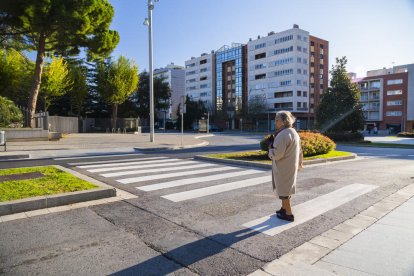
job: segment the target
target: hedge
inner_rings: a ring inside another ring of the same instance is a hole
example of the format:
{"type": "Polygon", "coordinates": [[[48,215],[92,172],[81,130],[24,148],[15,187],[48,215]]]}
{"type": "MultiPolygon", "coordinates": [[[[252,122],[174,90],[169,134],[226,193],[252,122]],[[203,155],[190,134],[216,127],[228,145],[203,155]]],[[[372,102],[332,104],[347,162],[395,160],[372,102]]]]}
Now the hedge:
{"type": "MultiPolygon", "coordinates": [[[[318,133],[308,132],[301,132],[303,131],[297,133],[300,135],[302,150],[305,157],[311,156],[328,153],[336,148],[336,144],[329,138],[323,135],[318,133]]],[[[266,135],[260,142],[260,148],[264,151],[268,151],[267,142],[266,140],[268,139],[270,135],[266,135]]]]}

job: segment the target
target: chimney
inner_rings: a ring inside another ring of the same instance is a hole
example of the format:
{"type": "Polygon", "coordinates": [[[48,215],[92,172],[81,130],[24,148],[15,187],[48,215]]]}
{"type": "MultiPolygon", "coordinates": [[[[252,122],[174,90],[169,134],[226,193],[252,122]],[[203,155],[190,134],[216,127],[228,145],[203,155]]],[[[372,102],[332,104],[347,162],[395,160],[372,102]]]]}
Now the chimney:
{"type": "Polygon", "coordinates": [[[297,28],[298,30],[299,26],[300,25],[295,24],[294,23],[293,28],[297,28]]]}

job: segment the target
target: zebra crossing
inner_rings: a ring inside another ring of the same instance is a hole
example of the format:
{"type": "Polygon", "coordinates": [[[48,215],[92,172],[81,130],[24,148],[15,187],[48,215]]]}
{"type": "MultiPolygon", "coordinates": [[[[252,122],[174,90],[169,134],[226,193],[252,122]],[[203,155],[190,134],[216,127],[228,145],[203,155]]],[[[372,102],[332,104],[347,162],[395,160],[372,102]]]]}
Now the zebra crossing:
{"type": "Polygon", "coordinates": [[[136,189],[144,192],[163,191],[167,193],[161,196],[164,199],[174,202],[180,202],[218,194],[244,188],[268,183],[270,186],[271,178],[271,172],[266,170],[239,167],[235,166],[212,163],[190,159],[184,159],[170,158],[161,156],[159,157],[144,157],[129,159],[123,159],[103,161],[94,161],[71,163],[68,164],[74,166],[79,169],[85,170],[90,173],[113,180],[120,184],[127,185],[135,185],[136,189]],[[168,194],[168,189],[177,187],[181,187],[184,191],[168,194]],[[207,184],[207,187],[199,188],[193,188],[199,183],[207,184]],[[148,180],[153,183],[147,184],[148,180]],[[215,184],[209,184],[214,181],[215,184]],[[242,181],[239,177],[243,177],[242,181]]]}

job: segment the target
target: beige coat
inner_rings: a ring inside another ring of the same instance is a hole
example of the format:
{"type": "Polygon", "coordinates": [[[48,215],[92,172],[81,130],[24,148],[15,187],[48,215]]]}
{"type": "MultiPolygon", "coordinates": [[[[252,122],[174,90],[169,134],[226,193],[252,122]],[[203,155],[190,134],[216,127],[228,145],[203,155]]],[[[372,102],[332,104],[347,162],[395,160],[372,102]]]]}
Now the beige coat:
{"type": "Polygon", "coordinates": [[[269,157],[272,161],[272,184],[274,192],[279,196],[289,196],[296,193],[296,181],[298,170],[302,168],[303,155],[302,153],[299,136],[294,128],[286,128],[277,135],[273,143],[273,148],[269,149],[269,157]]]}

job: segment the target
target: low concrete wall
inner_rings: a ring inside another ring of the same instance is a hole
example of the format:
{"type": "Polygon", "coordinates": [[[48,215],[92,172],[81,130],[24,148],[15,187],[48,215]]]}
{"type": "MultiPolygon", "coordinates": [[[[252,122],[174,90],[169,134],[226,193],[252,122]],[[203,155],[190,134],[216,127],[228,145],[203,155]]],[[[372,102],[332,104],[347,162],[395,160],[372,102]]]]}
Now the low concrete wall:
{"type": "Polygon", "coordinates": [[[40,128],[24,128],[8,129],[6,128],[4,129],[6,138],[6,142],[14,141],[27,140],[33,140],[31,141],[40,140],[48,140],[48,130],[44,130],[40,128]]]}
{"type": "Polygon", "coordinates": [[[78,133],[79,131],[79,119],[76,117],[68,117],[54,116],[50,116],[49,115],[48,120],[50,127],[50,131],[64,133],[78,133]]]}

